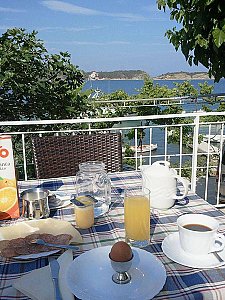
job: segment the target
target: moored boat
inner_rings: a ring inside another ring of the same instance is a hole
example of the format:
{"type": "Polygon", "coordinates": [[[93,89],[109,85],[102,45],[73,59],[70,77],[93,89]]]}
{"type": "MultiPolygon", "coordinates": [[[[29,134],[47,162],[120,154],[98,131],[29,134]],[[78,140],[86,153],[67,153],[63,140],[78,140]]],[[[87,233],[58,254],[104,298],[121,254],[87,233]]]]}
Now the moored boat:
{"type": "MultiPolygon", "coordinates": [[[[153,151],[157,150],[157,146],[158,148],[157,144],[145,144],[141,146],[138,146],[136,149],[136,146],[130,146],[130,149],[134,151],[135,153],[137,148],[137,153],[141,153],[153,151]]],[[[124,153],[126,148],[123,147],[123,153],[124,153]]]]}

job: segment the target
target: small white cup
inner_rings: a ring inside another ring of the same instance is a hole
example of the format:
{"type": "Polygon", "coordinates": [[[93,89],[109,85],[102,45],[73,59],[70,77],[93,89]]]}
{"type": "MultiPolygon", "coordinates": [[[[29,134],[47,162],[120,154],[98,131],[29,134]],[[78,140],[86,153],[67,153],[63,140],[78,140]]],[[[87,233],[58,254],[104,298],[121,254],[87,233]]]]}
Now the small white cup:
{"type": "Polygon", "coordinates": [[[177,219],[177,223],[179,232],[179,236],[181,248],[186,252],[193,255],[204,255],[209,253],[223,250],[225,246],[225,238],[223,234],[217,233],[219,227],[219,223],[215,218],[202,214],[186,214],[181,216],[177,219]],[[207,231],[201,231],[205,229],[207,231]]]}

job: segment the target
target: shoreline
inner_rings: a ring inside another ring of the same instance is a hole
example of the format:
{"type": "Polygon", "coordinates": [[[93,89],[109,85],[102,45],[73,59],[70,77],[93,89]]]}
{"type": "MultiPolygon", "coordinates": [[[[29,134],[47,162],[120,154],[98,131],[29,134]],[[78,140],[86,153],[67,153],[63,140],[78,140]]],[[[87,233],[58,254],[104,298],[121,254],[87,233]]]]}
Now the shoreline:
{"type": "MultiPolygon", "coordinates": [[[[196,80],[214,80],[214,78],[161,78],[153,77],[152,80],[155,81],[153,80],[158,80],[162,81],[164,80],[168,81],[177,80],[188,81],[193,80],[191,81],[196,80]]],[[[145,79],[136,79],[138,78],[131,79],[125,78],[127,79],[123,78],[111,78],[109,79],[105,78],[103,79],[95,79],[89,80],[91,79],[86,79],[85,81],[95,82],[96,81],[114,81],[118,80],[122,81],[131,80],[136,81],[143,80],[145,79]]]]}
{"type": "Polygon", "coordinates": [[[185,81],[189,80],[187,81],[192,80],[192,81],[195,80],[214,80],[214,78],[171,78],[173,79],[169,78],[163,78],[165,79],[159,78],[153,78],[153,80],[183,80],[183,81],[187,80],[185,81]]]}
{"type": "Polygon", "coordinates": [[[154,80],[184,80],[182,81],[189,80],[187,81],[194,80],[214,80],[214,79],[213,75],[210,79],[208,72],[187,72],[183,71],[177,72],[167,72],[167,73],[151,75],[144,71],[138,70],[120,70],[116,71],[111,71],[99,72],[93,71],[92,73],[86,72],[86,80],[91,80],[89,81],[96,80],[101,80],[99,81],[106,80],[143,80],[147,79],[154,80]]]}

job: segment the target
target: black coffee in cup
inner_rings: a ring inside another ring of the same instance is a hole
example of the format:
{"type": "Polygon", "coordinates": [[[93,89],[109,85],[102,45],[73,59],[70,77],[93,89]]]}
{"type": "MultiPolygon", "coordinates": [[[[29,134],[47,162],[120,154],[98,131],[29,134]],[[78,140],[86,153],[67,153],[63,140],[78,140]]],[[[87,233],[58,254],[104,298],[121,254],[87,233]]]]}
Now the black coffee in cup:
{"type": "Polygon", "coordinates": [[[185,224],[187,225],[183,225],[183,227],[189,230],[201,232],[206,232],[211,231],[213,230],[209,227],[201,224],[185,224]]]}
{"type": "Polygon", "coordinates": [[[188,214],[184,214],[178,217],[177,222],[179,234],[179,239],[181,248],[186,252],[192,255],[207,255],[212,252],[224,250],[225,246],[225,236],[222,234],[217,232],[219,228],[219,222],[214,218],[204,214],[190,213],[188,214]]]}

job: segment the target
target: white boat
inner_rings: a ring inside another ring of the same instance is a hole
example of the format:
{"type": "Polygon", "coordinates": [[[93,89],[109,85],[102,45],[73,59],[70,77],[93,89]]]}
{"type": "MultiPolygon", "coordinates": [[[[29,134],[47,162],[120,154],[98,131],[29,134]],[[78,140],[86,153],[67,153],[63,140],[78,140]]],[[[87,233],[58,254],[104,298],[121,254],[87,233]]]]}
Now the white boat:
{"type": "MultiPolygon", "coordinates": [[[[198,144],[198,152],[201,153],[206,153],[207,155],[208,151],[209,150],[209,153],[214,154],[219,154],[219,148],[211,144],[209,145],[209,149],[208,148],[208,143],[203,141],[202,142],[198,144]]],[[[189,144],[189,147],[193,148],[193,145],[189,144]]]]}
{"type": "Polygon", "coordinates": [[[96,88],[98,89],[94,89],[96,90],[87,97],[90,99],[99,99],[103,93],[100,89],[96,88]]]}
{"type": "MultiPolygon", "coordinates": [[[[198,151],[202,153],[208,153],[208,143],[203,141],[198,145],[198,151]]],[[[211,144],[209,146],[209,153],[213,153],[218,154],[219,152],[219,148],[211,144]]]]}
{"type": "MultiPolygon", "coordinates": [[[[147,145],[143,144],[145,145],[139,146],[137,148],[137,153],[141,153],[148,152],[152,151],[157,150],[157,144],[145,144],[147,145]]],[[[130,149],[136,152],[136,147],[134,146],[130,146],[130,149]]],[[[124,153],[126,148],[123,147],[123,153],[124,153]]]]}
{"type": "Polygon", "coordinates": [[[223,140],[225,139],[225,135],[221,136],[221,135],[212,135],[212,134],[210,135],[206,134],[205,136],[204,134],[203,140],[206,142],[208,142],[209,138],[210,140],[211,141],[215,143],[220,143],[221,139],[222,136],[222,140],[223,140]]]}

